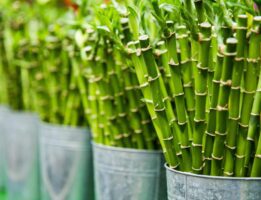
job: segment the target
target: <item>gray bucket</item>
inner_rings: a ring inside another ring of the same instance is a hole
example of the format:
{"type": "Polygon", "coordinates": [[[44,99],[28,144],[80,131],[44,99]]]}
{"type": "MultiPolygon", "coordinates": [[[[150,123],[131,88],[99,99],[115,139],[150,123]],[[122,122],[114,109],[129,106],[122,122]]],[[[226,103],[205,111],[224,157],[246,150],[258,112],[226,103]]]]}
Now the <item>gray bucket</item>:
{"type": "Polygon", "coordinates": [[[7,116],[7,123],[3,125],[4,131],[5,165],[7,180],[7,199],[12,200],[34,200],[39,199],[39,178],[38,151],[38,118],[36,114],[23,112],[17,112],[11,111],[7,116]]]}
{"type": "Polygon", "coordinates": [[[181,172],[171,169],[165,165],[167,172],[167,177],[168,199],[171,200],[261,200],[261,178],[235,178],[211,176],[191,174],[192,173],[181,172]]]}
{"type": "Polygon", "coordinates": [[[3,127],[6,122],[7,122],[6,117],[7,116],[9,111],[8,107],[4,106],[0,106],[0,192],[4,190],[5,186],[5,180],[6,180],[4,164],[4,141],[3,143],[4,136],[4,132],[3,127]]]}
{"type": "Polygon", "coordinates": [[[153,151],[129,149],[124,148],[112,147],[102,145],[93,143],[94,153],[95,186],[97,200],[167,200],[166,187],[166,178],[164,166],[164,160],[162,152],[158,151],[153,151]]]}
{"type": "Polygon", "coordinates": [[[91,148],[91,135],[87,128],[76,128],[65,126],[53,125],[45,123],[42,123],[40,129],[40,155],[41,177],[42,188],[41,189],[41,194],[42,200],[90,200],[94,199],[92,155],[91,148]]]}

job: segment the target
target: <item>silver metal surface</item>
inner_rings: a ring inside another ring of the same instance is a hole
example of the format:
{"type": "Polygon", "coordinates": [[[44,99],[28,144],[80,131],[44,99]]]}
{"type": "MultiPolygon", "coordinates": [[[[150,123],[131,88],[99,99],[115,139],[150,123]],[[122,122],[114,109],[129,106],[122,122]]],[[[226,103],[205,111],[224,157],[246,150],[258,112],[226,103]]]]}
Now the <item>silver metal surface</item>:
{"type": "Polygon", "coordinates": [[[5,165],[6,172],[7,178],[7,192],[9,200],[34,200],[39,199],[39,183],[38,150],[38,125],[39,121],[37,115],[32,113],[10,111],[6,116],[7,122],[3,125],[4,131],[5,165]]]}
{"type": "Polygon", "coordinates": [[[171,200],[261,200],[261,178],[236,178],[208,176],[202,175],[197,175],[189,173],[181,172],[171,169],[165,165],[167,172],[167,177],[168,199],[171,200]]]}
{"type": "Polygon", "coordinates": [[[3,141],[4,137],[3,133],[4,135],[3,125],[7,122],[6,117],[6,116],[9,111],[8,107],[4,106],[0,106],[0,191],[4,189],[6,177],[5,175],[4,160],[4,143],[3,141]]]}
{"type": "Polygon", "coordinates": [[[40,154],[41,176],[41,182],[42,186],[41,193],[42,200],[92,200],[94,195],[93,190],[93,168],[92,164],[91,139],[91,135],[87,128],[74,128],[65,126],[53,125],[45,123],[42,123],[40,127],[40,154]]]}
{"type": "Polygon", "coordinates": [[[130,149],[111,147],[93,143],[94,155],[95,184],[97,200],[166,200],[166,181],[164,165],[164,160],[162,152],[158,151],[151,151],[130,149]]]}

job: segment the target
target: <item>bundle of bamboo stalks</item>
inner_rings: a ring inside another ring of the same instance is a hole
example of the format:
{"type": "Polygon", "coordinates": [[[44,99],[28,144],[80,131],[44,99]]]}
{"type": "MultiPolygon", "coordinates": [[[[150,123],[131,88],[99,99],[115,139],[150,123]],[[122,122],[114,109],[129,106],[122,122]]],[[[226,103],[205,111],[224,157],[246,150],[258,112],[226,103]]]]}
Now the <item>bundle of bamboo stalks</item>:
{"type": "MultiPolygon", "coordinates": [[[[253,7],[242,2],[226,1],[211,2],[207,1],[152,1],[132,1],[127,4],[120,4],[115,1],[100,8],[98,20],[95,24],[97,31],[103,34],[98,36],[103,43],[95,41],[96,51],[99,55],[99,47],[104,48],[103,55],[95,59],[94,66],[98,70],[97,63],[103,62],[104,66],[109,64],[112,58],[116,59],[114,66],[120,65],[121,69],[135,71],[137,82],[134,87],[141,93],[140,101],[145,104],[151,120],[160,141],[168,164],[172,168],[199,174],[233,176],[260,176],[261,169],[260,160],[260,112],[261,108],[260,91],[260,38],[261,18],[253,7]],[[120,52],[121,57],[112,53],[116,51],[120,52]],[[118,56],[125,62],[118,62],[118,56]],[[107,59],[101,61],[101,57],[107,59]]],[[[94,83],[102,82],[104,77],[113,74],[110,70],[93,76],[94,83]]],[[[98,94],[109,102],[110,95],[98,94]]],[[[93,45],[88,51],[95,52],[93,45]]],[[[105,115],[109,114],[108,119],[113,115],[106,112],[105,115]]],[[[133,116],[131,120],[137,119],[133,116]]]]}

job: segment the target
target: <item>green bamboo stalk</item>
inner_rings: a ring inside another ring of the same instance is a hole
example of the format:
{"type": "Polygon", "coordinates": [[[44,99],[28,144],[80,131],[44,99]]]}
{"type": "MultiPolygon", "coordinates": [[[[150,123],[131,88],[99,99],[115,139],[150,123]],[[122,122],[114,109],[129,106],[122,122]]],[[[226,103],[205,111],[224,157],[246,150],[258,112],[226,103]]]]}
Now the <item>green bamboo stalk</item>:
{"type": "Polygon", "coordinates": [[[222,70],[218,100],[217,108],[216,121],[216,125],[215,138],[213,148],[211,168],[211,175],[220,175],[221,173],[221,166],[223,159],[224,148],[224,144],[225,138],[227,134],[227,130],[228,108],[228,104],[229,96],[231,85],[232,73],[234,65],[233,62],[236,55],[236,50],[237,40],[234,38],[228,38],[227,41],[226,50],[224,54],[224,60],[222,70]]]}
{"type": "Polygon", "coordinates": [[[260,55],[260,38],[261,40],[260,29],[261,17],[257,16],[259,17],[254,17],[253,22],[253,26],[251,30],[251,34],[249,42],[249,47],[247,63],[247,70],[245,74],[242,109],[241,110],[241,118],[239,124],[239,128],[237,144],[236,158],[235,169],[235,176],[245,176],[245,170],[244,166],[245,152],[246,139],[248,130],[248,126],[252,107],[255,91],[256,92],[258,74],[257,73],[260,66],[260,61],[259,63],[260,55]]]}
{"type": "Polygon", "coordinates": [[[168,73],[170,73],[171,79],[169,83],[170,84],[171,94],[174,99],[174,101],[176,106],[177,116],[177,125],[179,126],[175,132],[179,131],[180,132],[176,136],[180,145],[182,156],[182,166],[184,171],[191,171],[191,157],[190,153],[189,130],[189,121],[187,115],[185,103],[185,96],[182,83],[181,74],[181,67],[178,60],[176,46],[176,38],[175,34],[170,34],[166,39],[166,44],[168,51],[168,62],[169,68],[170,68],[168,73]]]}
{"type": "Polygon", "coordinates": [[[259,132],[259,138],[257,147],[254,160],[250,176],[253,177],[260,177],[261,175],[260,166],[261,168],[261,155],[260,157],[261,153],[261,139],[260,135],[261,131],[260,133],[261,129],[259,132]]]}
{"type": "Polygon", "coordinates": [[[203,0],[194,0],[194,2],[197,14],[198,23],[200,24],[206,21],[205,10],[203,4],[203,0]]]}
{"type": "Polygon", "coordinates": [[[152,91],[149,86],[147,78],[148,74],[144,59],[136,48],[136,45],[140,43],[136,42],[129,42],[127,48],[128,48],[128,52],[130,55],[138,78],[141,90],[142,91],[147,108],[153,123],[153,125],[159,138],[160,142],[162,146],[163,152],[168,164],[172,168],[178,168],[179,164],[176,153],[173,146],[173,136],[170,131],[168,123],[166,122],[166,118],[161,118],[156,115],[156,111],[154,109],[152,98],[152,91]],[[163,126],[161,125],[166,124],[163,126]]]}
{"type": "MultiPolygon", "coordinates": [[[[250,168],[249,163],[250,165],[250,159],[253,149],[254,145],[255,146],[254,142],[258,132],[258,123],[260,127],[259,121],[261,108],[261,70],[259,73],[259,80],[258,85],[255,96],[253,104],[250,118],[249,122],[249,126],[248,130],[246,147],[245,154],[245,168],[251,169],[250,168]]],[[[257,151],[258,149],[260,147],[257,147],[257,151]]],[[[258,155],[258,151],[256,154],[258,155]]],[[[257,157],[258,159],[258,156],[257,157]]]]}
{"type": "Polygon", "coordinates": [[[240,117],[240,88],[245,60],[244,56],[245,48],[247,42],[246,38],[247,28],[247,15],[239,15],[236,29],[237,33],[236,37],[238,42],[236,52],[235,62],[232,74],[232,83],[231,90],[229,98],[229,106],[230,104],[229,113],[229,119],[227,131],[226,142],[225,158],[224,173],[225,176],[232,176],[234,169],[234,157],[236,145],[236,134],[238,130],[238,121],[240,117]]]}
{"type": "Polygon", "coordinates": [[[206,22],[201,24],[200,24],[199,45],[200,49],[199,50],[198,64],[195,70],[195,108],[195,120],[194,118],[195,125],[193,137],[192,150],[193,160],[192,164],[193,168],[193,172],[197,173],[201,173],[203,169],[202,143],[203,134],[205,131],[206,113],[205,115],[206,110],[207,88],[207,79],[209,59],[209,51],[211,39],[211,25],[206,22]]]}
{"type": "Polygon", "coordinates": [[[215,135],[216,123],[216,115],[218,100],[220,81],[222,70],[222,64],[223,62],[224,52],[219,51],[217,55],[217,63],[214,74],[212,91],[212,95],[209,113],[208,114],[208,118],[205,136],[204,157],[204,161],[205,165],[203,170],[203,174],[208,175],[210,174],[211,168],[212,153],[215,135]]]}
{"type": "Polygon", "coordinates": [[[192,126],[194,122],[195,112],[195,102],[193,85],[192,72],[193,74],[192,67],[192,59],[190,53],[189,41],[187,31],[185,26],[179,26],[177,31],[177,40],[178,40],[181,53],[181,67],[183,84],[184,92],[185,93],[186,107],[190,121],[190,123],[192,126]]]}

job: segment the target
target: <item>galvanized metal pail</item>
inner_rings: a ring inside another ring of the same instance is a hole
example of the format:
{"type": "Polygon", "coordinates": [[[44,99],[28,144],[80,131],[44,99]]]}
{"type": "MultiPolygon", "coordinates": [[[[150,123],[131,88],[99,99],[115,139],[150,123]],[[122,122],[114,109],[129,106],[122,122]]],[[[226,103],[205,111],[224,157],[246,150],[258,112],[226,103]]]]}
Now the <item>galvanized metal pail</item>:
{"type": "Polygon", "coordinates": [[[38,125],[39,121],[37,115],[32,113],[22,112],[16,112],[12,111],[6,116],[8,121],[3,125],[4,131],[5,165],[7,180],[7,199],[12,200],[34,200],[39,199],[39,181],[38,148],[38,125]]]}
{"type": "Polygon", "coordinates": [[[42,200],[90,200],[94,199],[92,155],[91,148],[91,135],[87,128],[76,128],[45,123],[42,123],[40,127],[40,155],[41,177],[42,188],[41,189],[41,194],[42,200]]]}
{"type": "Polygon", "coordinates": [[[199,175],[183,172],[178,171],[171,169],[166,165],[167,173],[167,177],[168,199],[171,200],[261,200],[261,178],[241,178],[209,176],[203,175],[199,175]]]}
{"type": "Polygon", "coordinates": [[[4,165],[4,141],[3,143],[4,136],[4,132],[3,127],[5,123],[7,123],[6,117],[9,111],[8,107],[4,106],[0,106],[0,192],[2,192],[4,190],[5,186],[5,181],[6,179],[4,165]]]}
{"type": "Polygon", "coordinates": [[[167,199],[166,192],[166,179],[164,165],[164,160],[162,152],[158,151],[153,151],[129,149],[124,148],[112,147],[102,145],[93,143],[94,155],[95,184],[95,188],[97,200],[163,200],[167,199]]]}

